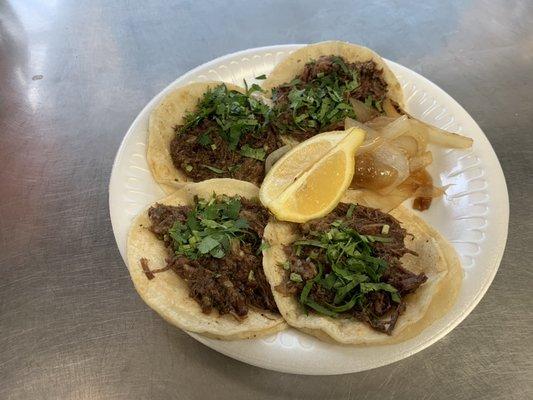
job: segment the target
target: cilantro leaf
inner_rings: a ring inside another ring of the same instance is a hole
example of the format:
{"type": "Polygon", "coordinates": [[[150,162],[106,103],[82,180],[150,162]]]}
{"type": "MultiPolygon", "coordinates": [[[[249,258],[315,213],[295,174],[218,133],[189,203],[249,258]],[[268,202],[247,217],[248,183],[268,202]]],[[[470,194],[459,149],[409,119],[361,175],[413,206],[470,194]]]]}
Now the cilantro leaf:
{"type": "Polygon", "coordinates": [[[222,174],[226,172],[222,169],[207,165],[203,164],[201,164],[201,166],[206,168],[218,174],[222,174]]]}
{"type": "MultiPolygon", "coordinates": [[[[331,56],[329,60],[331,64],[325,69],[317,73],[313,71],[318,62],[313,60],[306,64],[308,71],[304,79],[295,78],[289,83],[278,86],[272,90],[274,106],[273,113],[276,117],[273,123],[279,132],[284,134],[304,131],[313,134],[324,131],[340,124],[347,117],[357,119],[350,100],[360,86],[359,66],[352,64],[347,64],[341,57],[331,56]]],[[[381,99],[376,100],[371,95],[362,100],[369,106],[375,107],[378,111],[382,112],[381,99]]]]}
{"type": "Polygon", "coordinates": [[[208,253],[216,247],[220,246],[220,242],[216,240],[209,236],[207,236],[202,239],[202,240],[198,245],[198,251],[202,254],[206,254],[208,253]]]}
{"type": "Polygon", "coordinates": [[[212,141],[209,135],[209,132],[204,132],[197,137],[197,142],[203,146],[206,147],[210,147],[210,146],[212,143],[212,141]]]}
{"type": "Polygon", "coordinates": [[[186,114],[184,118],[184,124],[176,128],[177,135],[185,133],[200,125],[205,121],[209,122],[210,129],[197,136],[197,142],[207,148],[213,148],[213,135],[218,135],[227,142],[230,150],[237,151],[241,141],[249,135],[256,137],[261,137],[268,127],[272,111],[270,107],[262,102],[250,96],[253,92],[263,91],[259,85],[254,84],[243,93],[235,90],[230,90],[223,84],[206,91],[198,102],[194,111],[186,114]]]}
{"type": "Polygon", "coordinates": [[[240,242],[245,240],[253,245],[255,250],[261,250],[261,240],[255,231],[251,230],[248,221],[240,216],[242,204],[238,197],[229,197],[223,196],[219,198],[214,196],[209,199],[194,199],[195,205],[193,209],[187,213],[186,222],[176,221],[167,234],[171,240],[176,254],[184,256],[192,260],[204,257],[210,257],[219,258],[224,257],[231,248],[234,241],[240,242]]]}
{"type": "Polygon", "coordinates": [[[254,159],[261,161],[265,161],[264,160],[266,156],[266,151],[262,148],[253,148],[246,144],[245,145],[241,147],[240,154],[246,157],[254,159]]]}
{"type": "MultiPolygon", "coordinates": [[[[300,292],[299,301],[302,305],[324,315],[335,316],[341,313],[350,311],[354,307],[363,308],[367,300],[365,296],[370,292],[379,291],[388,293],[392,301],[399,303],[401,299],[400,294],[395,287],[381,280],[382,275],[388,266],[386,261],[376,256],[373,249],[374,243],[379,242],[389,242],[391,238],[361,234],[354,229],[345,224],[342,220],[331,222],[330,229],[321,232],[311,231],[306,233],[303,239],[295,241],[292,245],[297,256],[318,266],[319,271],[313,278],[303,281],[304,285],[300,292]],[[331,303],[319,300],[312,295],[315,285],[331,293],[331,303]],[[325,261],[330,270],[323,278],[323,268],[321,263],[325,261]]],[[[287,263],[285,267],[290,281],[299,283],[301,275],[287,263]]],[[[355,209],[355,205],[347,209],[346,218],[352,218],[355,209]]]]}

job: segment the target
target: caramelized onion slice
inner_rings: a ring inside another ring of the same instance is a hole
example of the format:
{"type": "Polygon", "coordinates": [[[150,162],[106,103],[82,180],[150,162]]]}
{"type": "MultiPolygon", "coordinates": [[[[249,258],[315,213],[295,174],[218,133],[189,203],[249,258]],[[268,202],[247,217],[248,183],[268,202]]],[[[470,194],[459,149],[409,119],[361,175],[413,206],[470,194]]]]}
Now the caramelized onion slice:
{"type": "Polygon", "coordinates": [[[397,180],[398,172],[393,168],[376,160],[373,154],[368,153],[364,153],[356,156],[355,173],[352,182],[352,187],[364,188],[376,190],[382,189],[390,186],[397,180]]]}
{"type": "Polygon", "coordinates": [[[393,144],[400,149],[404,151],[406,155],[410,158],[416,155],[419,151],[419,146],[417,140],[413,136],[405,134],[393,140],[393,144]]]}
{"type": "Polygon", "coordinates": [[[371,128],[376,130],[380,130],[394,121],[398,118],[394,118],[385,116],[379,116],[367,122],[366,125],[367,126],[371,128]]]}
{"type": "Polygon", "coordinates": [[[454,148],[470,148],[473,143],[472,139],[461,135],[443,130],[426,123],[411,116],[409,116],[411,125],[416,129],[425,132],[430,143],[443,147],[454,148]]]}
{"type": "Polygon", "coordinates": [[[369,140],[365,140],[365,141],[357,150],[356,154],[359,155],[369,152],[373,151],[383,144],[386,141],[381,137],[377,137],[369,140]]]}
{"type": "Polygon", "coordinates": [[[432,163],[433,159],[432,154],[430,151],[426,151],[420,155],[415,156],[409,159],[409,166],[410,172],[412,172],[417,171],[426,167],[432,163]]]}
{"type": "Polygon", "coordinates": [[[356,99],[350,98],[350,102],[357,118],[357,120],[363,123],[368,121],[375,117],[379,114],[378,111],[362,102],[356,99]]]}
{"type": "Polygon", "coordinates": [[[392,140],[402,135],[407,132],[411,127],[411,123],[410,125],[409,118],[405,115],[396,119],[392,122],[381,129],[380,135],[386,139],[392,140]]]}
{"type": "Polygon", "coordinates": [[[401,184],[387,195],[383,196],[377,192],[370,189],[360,189],[362,196],[362,203],[367,206],[379,209],[384,212],[388,213],[395,208],[402,204],[406,200],[410,198],[414,193],[409,185],[401,184]]]}
{"type": "Polygon", "coordinates": [[[380,189],[380,193],[384,195],[388,194],[409,176],[409,163],[405,154],[397,148],[387,143],[385,143],[372,152],[376,161],[396,170],[397,174],[396,178],[393,183],[386,187],[380,189]]]}
{"type": "Polygon", "coordinates": [[[372,139],[377,137],[381,135],[378,132],[368,125],[351,118],[345,118],[344,125],[345,130],[346,130],[353,127],[362,129],[366,131],[367,135],[366,134],[366,139],[372,139]]]}

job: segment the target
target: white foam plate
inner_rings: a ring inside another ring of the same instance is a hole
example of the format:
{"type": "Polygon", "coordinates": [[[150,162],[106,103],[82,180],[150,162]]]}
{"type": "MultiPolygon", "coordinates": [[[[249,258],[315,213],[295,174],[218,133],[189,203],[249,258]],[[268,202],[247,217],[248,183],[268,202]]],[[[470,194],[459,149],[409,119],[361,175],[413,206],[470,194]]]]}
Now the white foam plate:
{"type": "MultiPolygon", "coordinates": [[[[349,347],[325,343],[292,329],[261,339],[228,342],[211,339],[195,334],[191,336],[213,349],[238,360],[261,367],[288,373],[325,375],[355,372],[378,367],[400,360],[422,350],[443,337],[455,327],[472,311],[487,290],[495,275],[502,257],[506,241],[509,215],[508,193],[500,164],[487,138],[472,118],[454,99],[433,83],[416,73],[396,63],[387,61],[403,86],[408,110],[416,116],[438,127],[461,133],[474,139],[474,148],[466,150],[453,150],[433,149],[435,161],[430,170],[437,185],[450,185],[445,197],[434,202],[429,211],[420,214],[424,219],[439,230],[455,247],[460,255],[464,272],[464,280],[456,303],[446,316],[436,322],[416,337],[403,343],[383,346],[349,347]]],[[[167,93],[180,86],[196,81],[221,80],[243,86],[243,78],[249,83],[255,82],[254,77],[269,73],[277,63],[302,45],[281,45],[250,49],[221,57],[200,66],[181,76],[151,100],[135,119],[125,136],[115,158],[109,186],[109,202],[111,219],[115,236],[121,255],[125,260],[127,231],[133,218],[147,206],[165,195],[153,179],[146,161],[147,130],[149,114],[167,93]]]]}

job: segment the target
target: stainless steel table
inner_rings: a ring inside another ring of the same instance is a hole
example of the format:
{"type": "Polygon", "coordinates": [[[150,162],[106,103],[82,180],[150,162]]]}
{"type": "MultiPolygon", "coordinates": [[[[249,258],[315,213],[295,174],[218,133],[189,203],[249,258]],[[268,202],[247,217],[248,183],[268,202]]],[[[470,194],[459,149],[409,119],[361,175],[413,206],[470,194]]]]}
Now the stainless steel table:
{"type": "Polygon", "coordinates": [[[533,399],[533,343],[532,215],[533,177],[533,3],[527,0],[515,1],[338,2],[330,5],[323,1],[202,2],[196,1],[28,1],[0,1],[0,399],[248,399],[252,398],[351,399],[533,399]],[[215,353],[164,322],[138,298],[114,241],[108,214],[107,188],[113,157],[125,131],[141,108],[169,82],[196,65],[229,52],[271,44],[312,42],[336,38],[364,44],[433,80],[460,102],[480,124],[497,152],[507,178],[511,203],[509,241],[499,272],[490,290],[475,311],[445,339],[409,359],[364,373],[332,377],[312,377],[285,375],[249,366],[215,353]]]}

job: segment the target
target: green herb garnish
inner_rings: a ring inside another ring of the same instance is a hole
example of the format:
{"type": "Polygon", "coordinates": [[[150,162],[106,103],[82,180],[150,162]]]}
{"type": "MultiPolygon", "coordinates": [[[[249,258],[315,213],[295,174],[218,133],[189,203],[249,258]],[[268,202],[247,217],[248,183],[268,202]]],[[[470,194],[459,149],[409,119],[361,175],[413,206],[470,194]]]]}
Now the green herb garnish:
{"type": "Polygon", "coordinates": [[[215,167],[203,164],[201,164],[201,166],[206,168],[218,174],[222,174],[226,172],[225,170],[215,167]]]}
{"type": "Polygon", "coordinates": [[[240,154],[246,157],[255,159],[263,162],[266,156],[266,151],[262,148],[253,148],[246,144],[245,145],[241,147],[240,154]]]}
{"type": "Polygon", "coordinates": [[[270,243],[265,240],[263,240],[263,241],[259,247],[257,251],[257,254],[261,254],[262,251],[265,250],[269,249],[271,247],[270,243]]]}
{"type": "Polygon", "coordinates": [[[244,238],[251,239],[260,249],[260,240],[256,233],[249,228],[247,220],[240,218],[241,202],[238,197],[224,197],[217,198],[213,196],[211,199],[201,199],[195,198],[195,206],[187,215],[187,222],[176,221],[168,233],[172,241],[175,253],[179,255],[183,255],[189,259],[194,260],[209,256],[216,258],[223,258],[230,249],[233,242],[241,242],[244,238]]]}
{"type": "Polygon", "coordinates": [[[260,75],[254,78],[257,80],[262,80],[266,79],[266,75],[265,74],[261,74],[263,75],[260,75]]]}
{"type": "Polygon", "coordinates": [[[190,129],[199,125],[205,120],[215,121],[219,129],[213,129],[198,136],[198,142],[208,148],[213,142],[210,135],[218,134],[227,142],[230,149],[236,151],[243,136],[252,134],[258,137],[263,133],[270,120],[271,109],[265,104],[249,95],[254,92],[262,90],[259,85],[253,84],[244,94],[234,90],[228,90],[225,85],[220,85],[207,91],[198,103],[194,112],[189,113],[185,116],[184,123],[178,130],[178,134],[183,133],[190,129]]]}
{"type": "Polygon", "coordinates": [[[275,105],[275,114],[279,117],[283,114],[291,116],[287,122],[287,118],[277,118],[274,122],[282,133],[298,130],[311,131],[320,130],[338,123],[347,117],[357,118],[349,101],[350,94],[359,86],[359,79],[357,71],[348,67],[341,57],[333,57],[333,62],[337,67],[327,74],[319,74],[311,82],[303,83],[300,79],[296,79],[287,84],[273,90],[273,97],[275,105]],[[288,87],[290,90],[285,99],[281,97],[288,87]]]}
{"type": "MultiPolygon", "coordinates": [[[[330,229],[324,232],[309,232],[304,240],[300,240],[293,243],[295,253],[318,266],[317,274],[311,279],[306,281],[300,295],[299,302],[306,307],[310,308],[321,314],[332,316],[348,311],[355,307],[363,308],[366,302],[365,295],[370,292],[377,291],[389,292],[393,302],[400,302],[400,296],[397,290],[390,284],[381,282],[381,277],[388,266],[386,261],[375,256],[372,243],[389,241],[392,239],[379,236],[363,235],[339,220],[332,223],[330,229]],[[332,303],[319,303],[310,296],[315,284],[333,292],[332,303]],[[329,273],[324,274],[323,262],[330,267],[329,273]]],[[[300,282],[295,275],[301,278],[301,275],[289,272],[289,281],[300,282]]],[[[346,216],[351,219],[355,207],[349,207],[346,216]]],[[[290,267],[287,261],[283,268],[290,271],[290,267]]]]}

